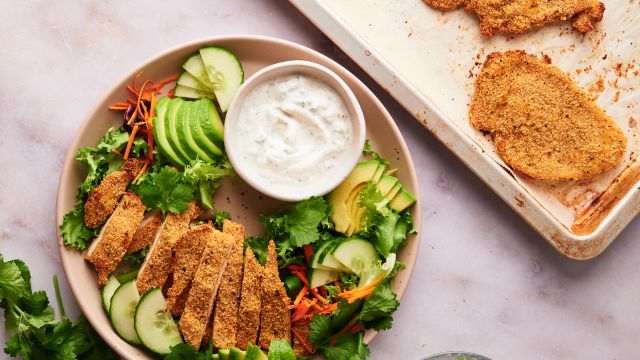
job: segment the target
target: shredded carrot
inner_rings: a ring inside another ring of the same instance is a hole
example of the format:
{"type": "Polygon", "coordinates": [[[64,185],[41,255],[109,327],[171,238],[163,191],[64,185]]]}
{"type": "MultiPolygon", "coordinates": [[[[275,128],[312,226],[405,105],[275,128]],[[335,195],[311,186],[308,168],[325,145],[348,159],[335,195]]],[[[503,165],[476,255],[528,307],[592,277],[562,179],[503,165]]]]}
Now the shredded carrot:
{"type": "Polygon", "coordinates": [[[341,298],[346,298],[354,294],[366,291],[369,289],[372,289],[376,287],[378,283],[379,283],[384,279],[385,275],[383,274],[370,283],[364,286],[351,290],[346,290],[339,294],[337,296],[341,298]]]}
{"type": "Polygon", "coordinates": [[[112,152],[120,156],[124,156],[123,155],[121,152],[114,148],[113,150],[112,148],[112,152]]]}
{"type": "Polygon", "coordinates": [[[135,137],[138,131],[139,127],[137,124],[136,126],[134,126],[131,133],[123,158],[126,160],[130,157],[129,156],[135,137]]]}
{"type": "Polygon", "coordinates": [[[349,331],[349,332],[353,334],[358,332],[363,329],[363,327],[361,323],[357,323],[353,325],[349,331]]]}
{"type": "Polygon", "coordinates": [[[329,341],[329,345],[334,346],[337,340],[341,337],[345,335],[357,321],[357,317],[353,317],[346,326],[333,336],[329,341]]]}
{"type": "Polygon", "coordinates": [[[328,303],[327,300],[318,293],[317,288],[313,288],[312,290],[311,288],[311,293],[319,300],[324,304],[326,304],[328,303]]]}
{"type": "Polygon", "coordinates": [[[309,285],[309,283],[304,273],[299,271],[292,271],[292,274],[298,277],[305,285],[307,288],[309,285]]]}
{"type": "Polygon", "coordinates": [[[142,168],[136,176],[132,182],[134,185],[144,173],[147,170],[149,163],[148,161],[145,161],[143,166],[142,168]]]}
{"type": "Polygon", "coordinates": [[[322,296],[326,298],[328,295],[328,293],[325,287],[326,286],[321,286],[320,288],[319,286],[319,291],[322,296]]]}
{"type": "Polygon", "coordinates": [[[151,95],[150,107],[150,111],[149,115],[147,119],[147,124],[152,123],[155,113],[154,111],[156,103],[156,99],[154,94],[151,95]]]}
{"type": "Polygon", "coordinates": [[[166,85],[166,84],[177,80],[178,76],[179,75],[174,75],[170,77],[160,81],[156,82],[151,86],[148,89],[148,90],[156,92],[166,85]]]}
{"type": "Polygon", "coordinates": [[[303,302],[299,304],[295,310],[294,314],[292,316],[290,321],[293,322],[297,321],[304,318],[310,307],[306,302],[303,302]]]}
{"type": "Polygon", "coordinates": [[[292,271],[300,271],[305,272],[307,271],[307,267],[305,265],[291,264],[292,265],[288,265],[287,268],[292,271]]]}
{"type": "Polygon", "coordinates": [[[308,292],[308,288],[306,286],[302,288],[302,289],[299,293],[294,301],[294,305],[295,305],[299,304],[302,299],[308,292]]]}
{"type": "Polygon", "coordinates": [[[303,251],[307,262],[309,262],[311,258],[313,253],[313,249],[311,245],[304,245],[303,247],[303,251]]]}
{"type": "Polygon", "coordinates": [[[309,353],[314,353],[314,349],[313,348],[301,334],[294,328],[291,329],[291,330],[296,339],[297,339],[302,347],[309,353]]]}

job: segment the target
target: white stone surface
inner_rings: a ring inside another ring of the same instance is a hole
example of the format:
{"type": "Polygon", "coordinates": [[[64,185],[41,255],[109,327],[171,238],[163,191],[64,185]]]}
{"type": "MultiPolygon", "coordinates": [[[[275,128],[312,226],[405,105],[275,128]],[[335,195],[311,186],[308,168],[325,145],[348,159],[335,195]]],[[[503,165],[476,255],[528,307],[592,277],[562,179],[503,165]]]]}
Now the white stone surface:
{"type": "MultiPolygon", "coordinates": [[[[186,41],[218,34],[247,33],[276,36],[304,44],[331,56],[360,76],[382,100],[396,120],[410,148],[422,188],[423,224],[420,254],[410,286],[395,317],[394,328],[378,336],[371,345],[372,359],[418,359],[425,355],[448,350],[470,350],[498,359],[631,359],[640,357],[640,310],[638,276],[640,262],[640,222],[636,219],[602,256],[589,262],[570,261],[560,256],[409,115],[363,73],[285,0],[203,1],[162,2],[158,1],[6,1],[0,1],[1,46],[0,66],[0,252],[6,259],[23,258],[32,270],[34,289],[45,289],[53,300],[52,274],[59,274],[67,311],[73,319],[79,312],[66,285],[57,250],[54,217],[55,196],[61,164],[70,139],[95,102],[123,75],[154,54],[186,41]]],[[[0,342],[5,340],[4,330],[0,330],[0,342]]]]}

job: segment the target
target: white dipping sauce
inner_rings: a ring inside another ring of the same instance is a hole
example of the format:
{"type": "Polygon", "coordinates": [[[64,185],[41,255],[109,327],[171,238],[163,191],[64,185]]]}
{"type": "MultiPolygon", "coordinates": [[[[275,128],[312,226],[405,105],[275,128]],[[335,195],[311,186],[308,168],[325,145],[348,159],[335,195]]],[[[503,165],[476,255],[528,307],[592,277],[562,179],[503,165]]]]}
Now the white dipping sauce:
{"type": "Polygon", "coordinates": [[[291,74],[270,79],[255,87],[246,97],[242,104],[237,121],[238,149],[239,160],[253,164],[254,170],[270,183],[285,186],[303,184],[321,175],[334,167],[338,158],[349,149],[354,133],[353,126],[346,105],[337,92],[328,85],[314,77],[300,74],[291,74]]]}

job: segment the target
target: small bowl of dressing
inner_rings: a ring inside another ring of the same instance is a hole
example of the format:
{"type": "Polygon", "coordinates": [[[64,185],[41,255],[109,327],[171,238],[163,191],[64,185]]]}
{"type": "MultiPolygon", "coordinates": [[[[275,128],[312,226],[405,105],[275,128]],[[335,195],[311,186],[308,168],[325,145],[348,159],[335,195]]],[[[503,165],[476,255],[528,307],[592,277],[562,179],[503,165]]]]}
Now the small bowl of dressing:
{"type": "Polygon", "coordinates": [[[297,201],[311,197],[324,195],[339,185],[352,170],[360,157],[364,146],[366,130],[363,112],[355,96],[343,80],[326,67],[307,61],[286,61],[263,68],[248,79],[238,91],[227,112],[224,132],[225,148],[230,161],[239,176],[257,190],[270,197],[285,201],[297,201]]]}

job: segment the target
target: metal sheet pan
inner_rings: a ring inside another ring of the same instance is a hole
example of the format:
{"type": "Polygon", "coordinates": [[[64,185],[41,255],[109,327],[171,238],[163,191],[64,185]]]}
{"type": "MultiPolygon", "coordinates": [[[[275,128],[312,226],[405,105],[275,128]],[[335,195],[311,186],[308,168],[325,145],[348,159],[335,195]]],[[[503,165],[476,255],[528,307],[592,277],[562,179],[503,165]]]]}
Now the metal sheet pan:
{"type": "Polygon", "coordinates": [[[600,255],[640,210],[639,181],[640,168],[635,165],[640,149],[638,122],[640,115],[640,3],[615,0],[604,1],[607,8],[604,20],[594,32],[584,35],[572,31],[568,22],[551,25],[517,36],[501,35],[488,39],[481,37],[476,16],[461,10],[443,13],[430,8],[420,0],[387,1],[365,0],[289,0],[306,16],[350,56],[532,226],[553,246],[565,256],[576,259],[588,259],[600,255]],[[491,139],[470,127],[467,111],[475,79],[488,53],[509,49],[522,49],[539,56],[545,55],[570,76],[612,116],[624,131],[629,141],[627,153],[619,166],[606,173],[586,181],[547,183],[534,180],[511,170],[497,155],[491,139]]]}

